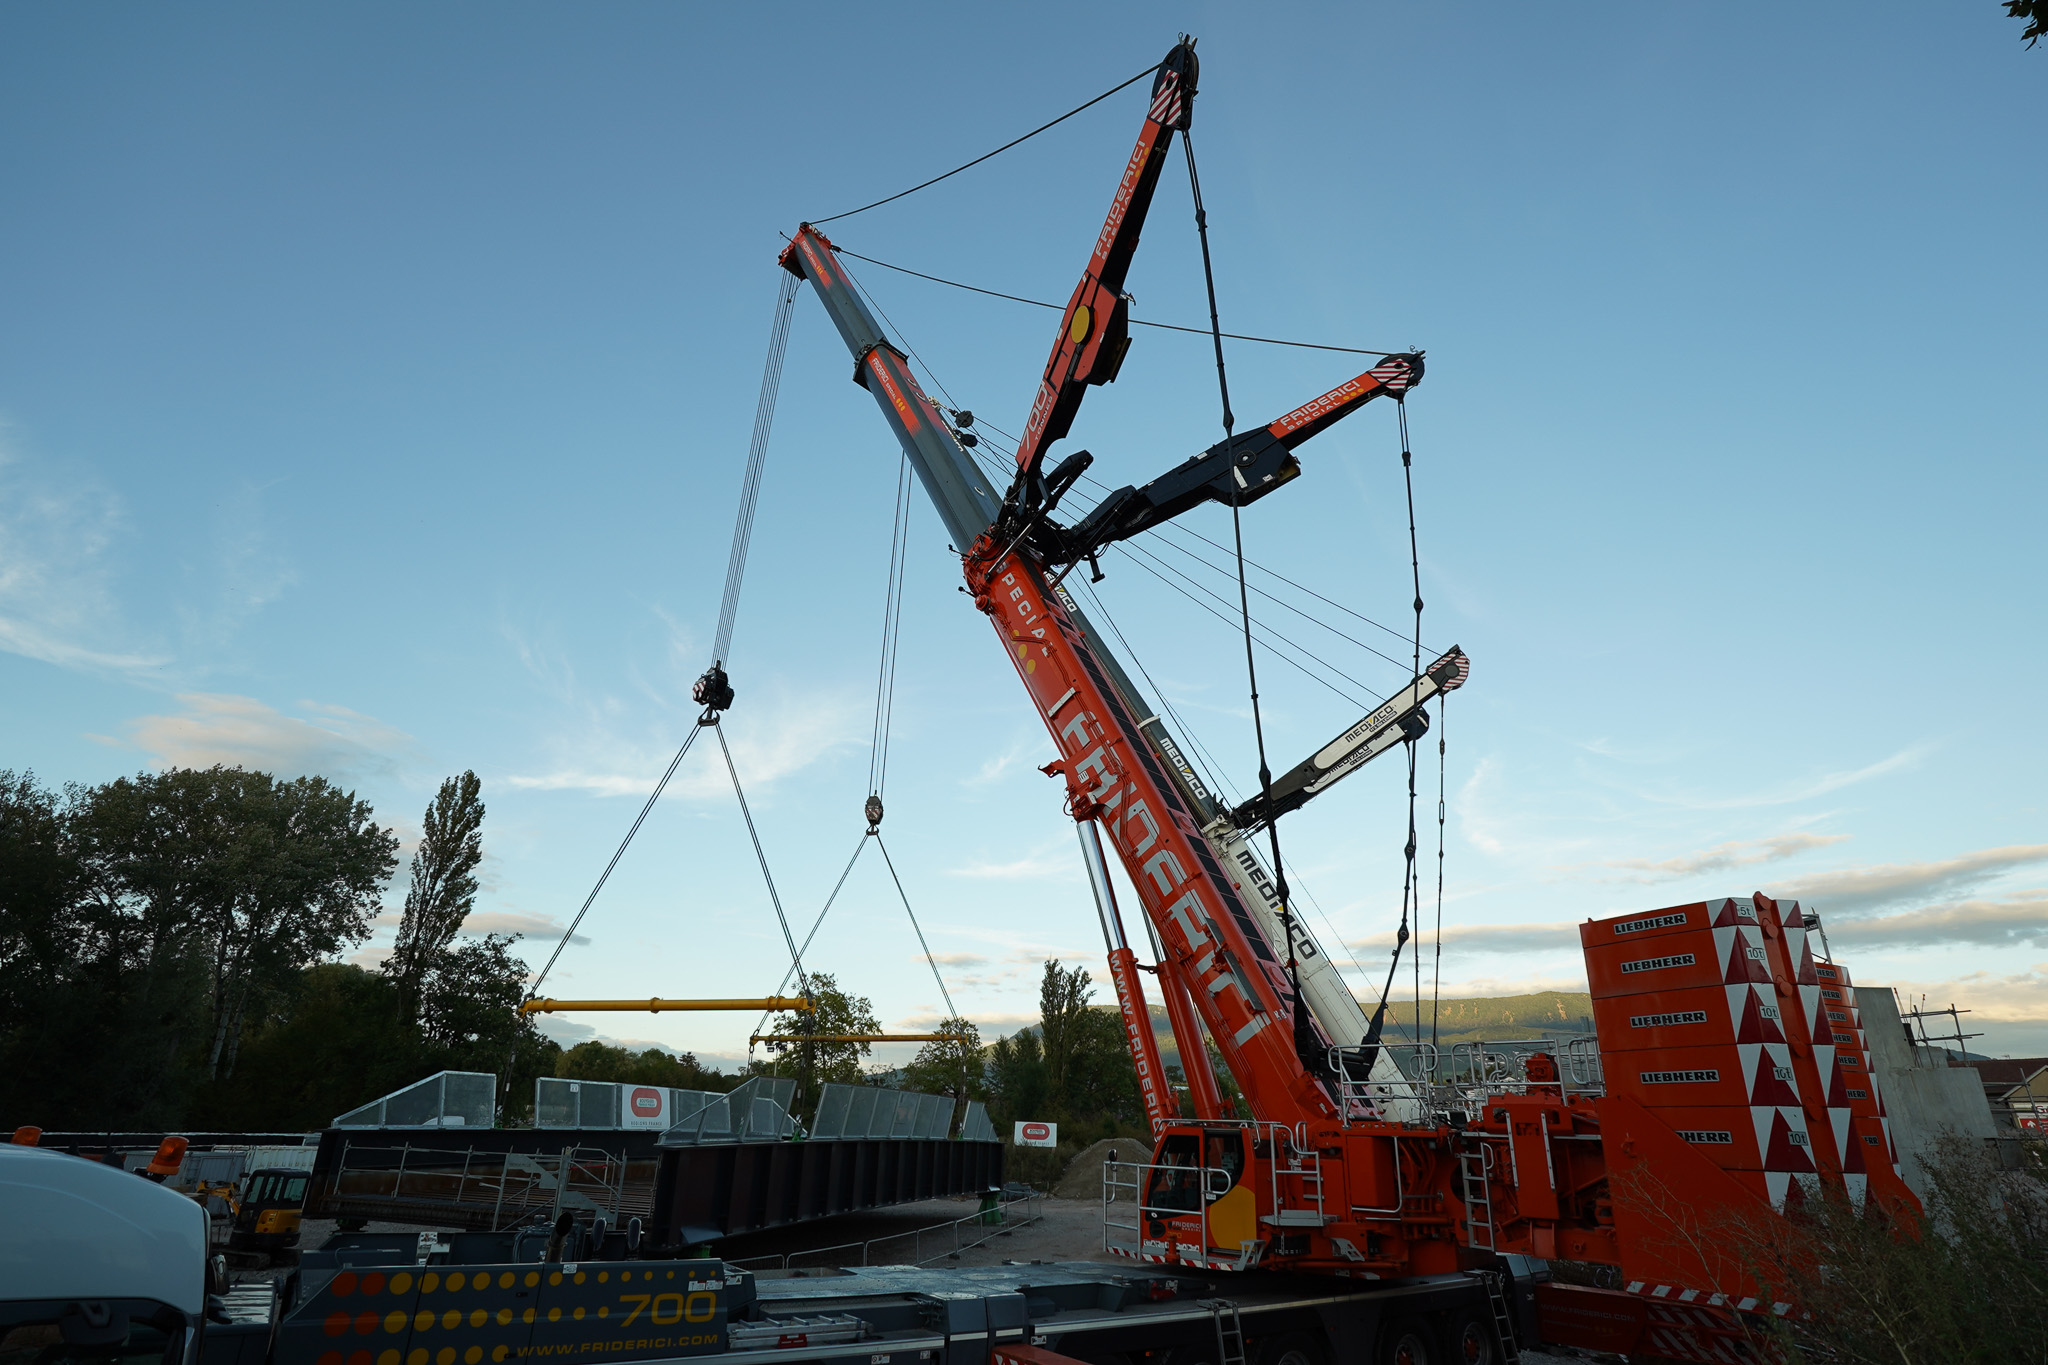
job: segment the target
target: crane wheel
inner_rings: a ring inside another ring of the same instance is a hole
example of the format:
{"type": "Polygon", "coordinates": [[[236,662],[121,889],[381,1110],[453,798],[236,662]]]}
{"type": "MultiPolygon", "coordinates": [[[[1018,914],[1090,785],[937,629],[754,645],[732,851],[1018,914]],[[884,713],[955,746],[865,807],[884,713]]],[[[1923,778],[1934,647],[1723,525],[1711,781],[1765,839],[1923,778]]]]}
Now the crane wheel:
{"type": "Polygon", "coordinates": [[[1474,1309],[1458,1309],[1448,1314],[1443,1324],[1442,1347],[1446,1365],[1499,1365],[1501,1354],[1495,1340],[1494,1330],[1489,1318],[1474,1309]]]}
{"type": "Polygon", "coordinates": [[[1303,1332],[1283,1332],[1256,1340],[1250,1354],[1253,1365],[1330,1365],[1330,1352],[1320,1335],[1303,1332]]]}
{"type": "Polygon", "coordinates": [[[1375,1365],[1449,1365],[1441,1358],[1434,1336],[1421,1319],[1411,1317],[1393,1319],[1382,1331],[1374,1359],[1375,1365]]]}

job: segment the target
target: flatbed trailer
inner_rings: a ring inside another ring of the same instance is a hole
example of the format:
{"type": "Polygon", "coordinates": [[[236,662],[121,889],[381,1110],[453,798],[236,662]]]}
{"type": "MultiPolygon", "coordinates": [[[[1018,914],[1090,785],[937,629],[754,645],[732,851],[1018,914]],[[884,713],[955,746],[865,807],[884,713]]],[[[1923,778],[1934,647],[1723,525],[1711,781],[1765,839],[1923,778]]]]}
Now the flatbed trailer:
{"type": "MultiPolygon", "coordinates": [[[[1332,1365],[1335,1361],[1420,1362],[1511,1360],[1512,1340],[1534,1341],[1537,1285],[1548,1277],[1544,1264],[1510,1256],[1494,1270],[1390,1281],[1347,1281],[1266,1271],[1214,1272],[1097,1262],[1016,1262],[985,1268],[864,1267],[757,1274],[718,1260],[529,1260],[547,1233],[520,1234],[339,1234],[265,1294],[238,1295],[239,1322],[209,1326],[201,1365],[446,1365],[543,1359],[581,1364],[729,1358],[758,1365],[1039,1365],[1332,1365]]],[[[612,1235],[604,1251],[624,1251],[612,1235]]]]}

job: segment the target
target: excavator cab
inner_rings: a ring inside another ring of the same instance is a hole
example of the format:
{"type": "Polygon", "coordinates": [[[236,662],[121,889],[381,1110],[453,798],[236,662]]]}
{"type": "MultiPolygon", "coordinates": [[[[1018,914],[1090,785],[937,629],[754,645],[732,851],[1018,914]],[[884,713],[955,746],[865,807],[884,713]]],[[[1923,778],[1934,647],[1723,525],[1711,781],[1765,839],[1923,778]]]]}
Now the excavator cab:
{"type": "Polygon", "coordinates": [[[258,1169],[247,1178],[230,1233],[229,1248],[235,1252],[261,1253],[273,1259],[295,1247],[300,1237],[303,1207],[309,1182],[308,1172],[296,1168],[258,1169]]]}
{"type": "Polygon", "coordinates": [[[1141,1209],[1146,1244],[1164,1243],[1171,1258],[1197,1264],[1238,1263],[1258,1237],[1258,1211],[1255,1193],[1246,1176],[1250,1168],[1247,1129],[1235,1126],[1193,1126],[1168,1129],[1159,1138],[1145,1181],[1141,1209]]]}

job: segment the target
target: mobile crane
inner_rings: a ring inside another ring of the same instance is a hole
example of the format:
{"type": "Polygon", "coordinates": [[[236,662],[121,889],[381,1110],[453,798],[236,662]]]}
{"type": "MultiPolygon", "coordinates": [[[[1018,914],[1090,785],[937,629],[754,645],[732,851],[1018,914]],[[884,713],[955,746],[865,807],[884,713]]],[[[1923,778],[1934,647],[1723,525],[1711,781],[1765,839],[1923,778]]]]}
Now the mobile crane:
{"type": "Polygon", "coordinates": [[[14,1345],[150,1355],[171,1365],[456,1365],[552,1357],[568,1364],[724,1356],[790,1365],[1318,1365],[1336,1358],[1394,1365],[1514,1360],[1517,1337],[1694,1362],[1772,1359],[1752,1318],[1787,1311],[1715,1233],[1823,1188],[1893,1213],[1909,1210],[1845,968],[1814,957],[1799,905],[1757,894],[1583,923],[1601,1052],[1469,1053],[1463,1070],[1398,1065],[1244,837],[1426,731],[1425,703],[1465,683],[1470,663],[1455,649],[1302,763],[1235,808],[1219,801],[1061,583],[1106,546],[1210,501],[1245,507],[1301,476],[1296,447],[1377,397],[1403,398],[1423,376],[1421,355],[1397,355],[1266,425],[1228,439],[1145,485],[1118,489],[1070,527],[1051,515],[1092,458],[1081,451],[1041,471],[1089,386],[1113,381],[1130,341],[1122,283],[1173,134],[1188,128],[1198,69],[1186,39],[1158,67],[1146,118],[1048,363],[1007,490],[993,488],[872,318],[821,232],[800,226],[781,263],[816,289],[961,554],[963,574],[1051,735],[1093,886],[1155,1143],[1147,1161],[1108,1168],[1105,1240],[1140,1264],[1124,1275],[1084,1263],[948,1271],[875,1266],[814,1278],[761,1276],[597,1223],[484,1234],[337,1234],[276,1283],[230,1290],[196,1205],[146,1181],[56,1153],[0,1146],[0,1322],[14,1345]],[[1164,1084],[1136,955],[1125,939],[1101,849],[1105,837],[1137,890],[1195,1113],[1185,1121],[1164,1084]],[[1540,1263],[1560,1259],[1618,1266],[1625,1291],[1552,1283],[1540,1263]],[[1206,1033],[1226,1060],[1253,1117],[1227,1111],[1203,1046],[1206,1033]]]}
{"type": "MultiPolygon", "coordinates": [[[[1226,439],[1146,484],[1119,488],[1070,526],[1052,515],[1094,457],[1080,450],[1045,468],[1050,447],[1067,434],[1087,388],[1113,382],[1131,344],[1123,282],[1174,134],[1190,127],[1199,65],[1186,38],[1158,66],[1146,117],[1060,327],[1017,449],[1013,482],[997,490],[873,318],[823,233],[803,223],[779,258],[786,269],[813,285],[958,550],[966,588],[995,631],[1060,755],[1045,771],[1064,780],[1067,811],[1079,825],[1156,1146],[1150,1160],[1127,1173],[1138,1216],[1122,1249],[1144,1260],[1192,1267],[1394,1278],[1465,1272],[1506,1253],[1616,1265],[1638,1289],[1699,1304],[1706,1317],[1757,1306],[1763,1289],[1640,1197],[1644,1187],[1686,1191],[1691,1205],[1746,1217],[1785,1197],[1784,1180],[1758,1194],[1701,1150],[1731,1130],[1677,1130],[1627,1093],[1574,1089],[1548,1053],[1530,1057],[1523,1074],[1432,1088],[1400,1069],[1242,836],[1326,791],[1338,780],[1426,730],[1425,702],[1466,682],[1470,662],[1455,648],[1378,709],[1245,804],[1224,808],[1062,583],[1081,563],[1098,575],[1100,550],[1208,502],[1246,508],[1300,477],[1299,446],[1379,397],[1402,401],[1424,376],[1422,354],[1397,354],[1266,424],[1226,439]],[[1186,1069],[1195,1121],[1185,1123],[1167,1097],[1135,956],[1124,939],[1098,848],[1106,838],[1135,888],[1159,954],[1155,971],[1186,1069]],[[1241,1123],[1225,1112],[1202,1043],[1212,1038],[1254,1117],[1241,1123]]],[[[1807,989],[1814,962],[1791,923],[1754,909],[1762,899],[1741,902],[1782,992],[1807,989]]],[[[1815,1145],[1812,1179],[1852,1190],[1846,1139],[1815,1145]]],[[[1563,1313],[1629,1312],[1560,1290],[1563,1313]]],[[[1879,1181],[1885,1199],[1911,1199],[1895,1181],[1879,1181]]],[[[1831,1076],[1804,1068],[1822,1096],[1831,1076]]]]}

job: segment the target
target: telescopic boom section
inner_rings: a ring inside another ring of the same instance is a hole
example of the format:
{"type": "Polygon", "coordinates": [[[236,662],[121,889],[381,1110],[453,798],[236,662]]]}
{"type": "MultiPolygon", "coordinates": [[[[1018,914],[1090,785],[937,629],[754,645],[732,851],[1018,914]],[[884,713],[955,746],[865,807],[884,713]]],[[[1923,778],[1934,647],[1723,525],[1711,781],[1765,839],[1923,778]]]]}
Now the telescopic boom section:
{"type": "MultiPolygon", "coordinates": [[[[880,331],[820,232],[804,224],[782,256],[783,265],[811,281],[857,361],[855,377],[875,397],[963,556],[968,588],[998,633],[1062,756],[1051,768],[1066,777],[1072,815],[1097,819],[1141,898],[1144,911],[1253,1111],[1266,1120],[1290,1123],[1334,1118],[1335,1104],[1295,1054],[1291,1032],[1292,994],[1283,966],[1200,833],[1201,822],[1154,753],[1086,628],[1047,587],[1042,565],[1027,546],[1003,550],[988,533],[1001,502],[880,331]]],[[[1200,1048],[1200,1038],[1182,1039],[1180,1046],[1200,1048]]]]}
{"type": "Polygon", "coordinates": [[[1067,434],[1088,385],[1113,383],[1130,343],[1124,281],[1175,131],[1189,128],[1199,69],[1192,41],[1184,39],[1172,49],[1157,70],[1148,113],[1112,199],[1110,209],[1087,266],[1066,307],[1059,332],[1016,451],[1020,481],[1027,487],[1036,481],[1047,447],[1067,434]]]}

